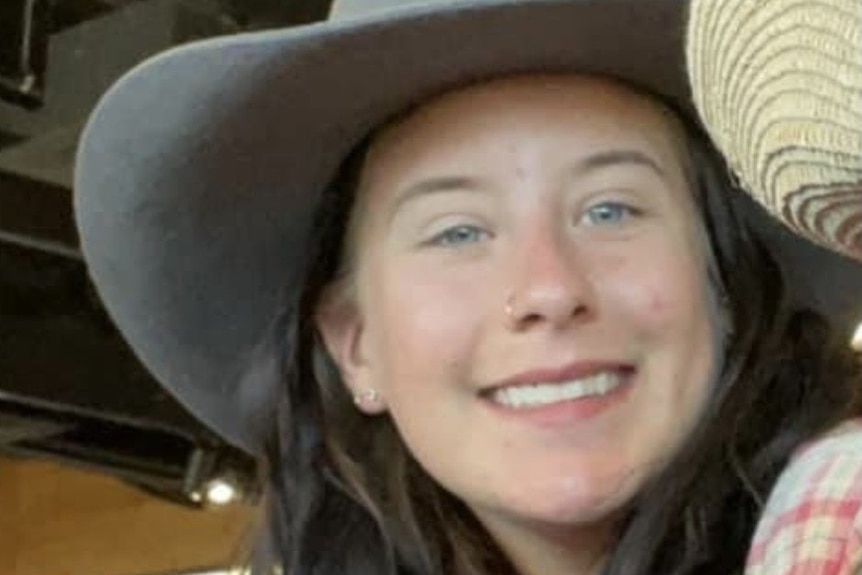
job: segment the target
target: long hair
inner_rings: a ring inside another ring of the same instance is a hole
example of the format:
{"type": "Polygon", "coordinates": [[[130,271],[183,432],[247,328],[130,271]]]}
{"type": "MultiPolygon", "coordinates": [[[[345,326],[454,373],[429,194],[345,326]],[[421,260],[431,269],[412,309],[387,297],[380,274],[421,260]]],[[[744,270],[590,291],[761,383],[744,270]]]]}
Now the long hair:
{"type": "MultiPolygon", "coordinates": [[[[793,452],[802,444],[845,419],[862,413],[859,366],[844,342],[836,339],[825,319],[813,311],[794,307],[786,293],[778,264],[741,213],[718,156],[692,122],[687,125],[687,138],[698,203],[716,262],[734,330],[715,389],[699,423],[668,466],[641,489],[621,529],[621,536],[604,569],[605,575],[727,575],[741,569],[764,500],[793,452]]],[[[267,441],[265,464],[268,485],[266,530],[251,571],[256,575],[275,571],[287,575],[507,575],[516,571],[466,507],[429,477],[411,456],[388,416],[368,417],[357,411],[317,335],[311,318],[321,294],[343,272],[343,245],[367,143],[361,144],[323,195],[304,292],[286,304],[281,324],[285,340],[284,384],[277,399],[277,421],[267,441]]]]}

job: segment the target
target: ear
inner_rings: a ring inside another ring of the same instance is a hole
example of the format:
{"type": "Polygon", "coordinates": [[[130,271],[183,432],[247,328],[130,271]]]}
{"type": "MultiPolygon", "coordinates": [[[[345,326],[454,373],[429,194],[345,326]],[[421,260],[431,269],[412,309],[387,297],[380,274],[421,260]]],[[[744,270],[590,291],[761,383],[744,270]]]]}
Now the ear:
{"type": "Polygon", "coordinates": [[[340,291],[337,287],[325,292],[315,315],[315,323],[328,353],[337,366],[343,382],[356,400],[357,408],[370,415],[382,413],[386,410],[385,400],[376,388],[371,368],[365,348],[365,327],[362,315],[354,298],[333,292],[340,291]]]}

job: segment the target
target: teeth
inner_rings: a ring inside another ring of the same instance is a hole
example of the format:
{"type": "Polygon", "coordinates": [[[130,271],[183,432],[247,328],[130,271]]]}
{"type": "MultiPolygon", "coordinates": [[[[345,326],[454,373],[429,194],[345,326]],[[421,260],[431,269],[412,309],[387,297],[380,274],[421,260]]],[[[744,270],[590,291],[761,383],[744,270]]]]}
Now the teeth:
{"type": "Polygon", "coordinates": [[[541,406],[593,396],[599,396],[604,395],[617,388],[623,381],[621,374],[612,372],[602,372],[593,376],[566,382],[552,383],[545,383],[539,382],[522,386],[502,388],[494,391],[490,399],[504,406],[515,408],[525,408],[541,406]]]}

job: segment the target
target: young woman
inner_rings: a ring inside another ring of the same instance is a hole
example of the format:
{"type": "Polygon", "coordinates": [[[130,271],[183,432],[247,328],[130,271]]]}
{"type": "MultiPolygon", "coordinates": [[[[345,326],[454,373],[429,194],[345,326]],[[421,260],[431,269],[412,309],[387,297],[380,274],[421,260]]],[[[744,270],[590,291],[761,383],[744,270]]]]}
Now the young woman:
{"type": "MultiPolygon", "coordinates": [[[[78,172],[76,204],[83,244],[97,286],[121,329],[148,367],[199,416],[228,439],[260,455],[267,473],[269,521],[255,569],[293,574],[390,573],[418,574],[851,573],[861,566],[862,404],[859,365],[831,326],[847,320],[815,312],[815,292],[784,281],[808,245],[780,234],[724,180],[721,160],[694,124],[681,73],[683,2],[641,0],[625,2],[475,2],[396,10],[304,28],[217,40],[176,51],[141,67],[107,95],[84,133],[78,172]]],[[[842,288],[862,287],[862,269],[818,252],[817,269],[844,274],[842,288]]]]}

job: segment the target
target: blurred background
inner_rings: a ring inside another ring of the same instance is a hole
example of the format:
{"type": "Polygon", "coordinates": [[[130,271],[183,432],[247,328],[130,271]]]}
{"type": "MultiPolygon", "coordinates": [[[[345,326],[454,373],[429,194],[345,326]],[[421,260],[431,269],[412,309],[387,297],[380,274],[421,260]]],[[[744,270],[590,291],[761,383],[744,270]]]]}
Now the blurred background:
{"type": "Polygon", "coordinates": [[[241,559],[256,515],[257,482],[254,462],[204,429],[154,383],[115,332],[91,289],[79,251],[71,210],[72,167],[80,129],[98,98],[118,76],[150,55],[191,40],[245,30],[294,25],[325,18],[331,0],[0,0],[0,575],[140,575],[182,573],[216,573],[241,559]]]}

